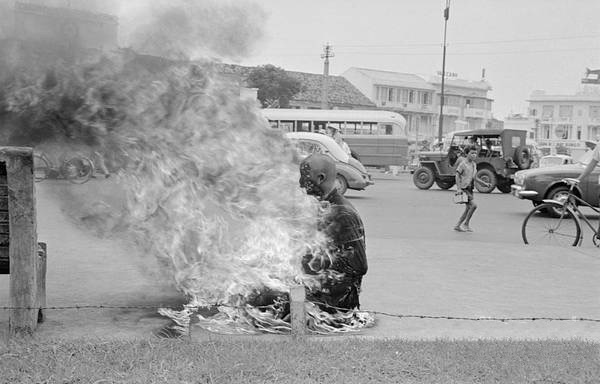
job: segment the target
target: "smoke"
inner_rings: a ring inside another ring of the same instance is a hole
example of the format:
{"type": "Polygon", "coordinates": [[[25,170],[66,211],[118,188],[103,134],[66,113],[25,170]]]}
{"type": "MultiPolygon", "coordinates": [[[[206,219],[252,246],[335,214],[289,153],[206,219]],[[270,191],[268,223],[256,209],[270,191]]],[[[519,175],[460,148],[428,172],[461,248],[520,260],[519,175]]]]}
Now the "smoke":
{"type": "Polygon", "coordinates": [[[162,0],[149,2],[145,1],[133,1],[123,4],[119,12],[123,44],[139,52],[175,59],[196,59],[202,57],[212,57],[238,59],[248,55],[263,36],[262,25],[266,16],[265,12],[255,4],[250,2],[234,2],[203,0],[162,0]]]}

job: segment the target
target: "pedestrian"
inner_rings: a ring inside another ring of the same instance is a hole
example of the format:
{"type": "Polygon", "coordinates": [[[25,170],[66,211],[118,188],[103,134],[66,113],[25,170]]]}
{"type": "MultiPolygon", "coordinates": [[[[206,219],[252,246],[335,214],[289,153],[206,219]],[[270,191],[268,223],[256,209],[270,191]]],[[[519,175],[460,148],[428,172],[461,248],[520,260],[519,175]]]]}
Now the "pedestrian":
{"type": "Polygon", "coordinates": [[[351,150],[347,143],[343,140],[342,136],[338,128],[330,125],[331,126],[327,126],[327,130],[330,137],[331,136],[336,142],[347,154],[351,156],[352,154],[351,150]]]}
{"type": "Polygon", "coordinates": [[[477,208],[477,205],[474,200],[473,190],[475,181],[489,187],[490,184],[476,177],[477,167],[476,169],[477,148],[470,146],[470,147],[465,148],[466,159],[464,160],[457,166],[455,178],[457,187],[457,191],[461,191],[469,197],[465,205],[465,209],[454,228],[455,231],[464,232],[472,232],[470,225],[470,221],[474,212],[477,208]]]}
{"type": "Polygon", "coordinates": [[[320,306],[322,310],[333,313],[337,310],[351,310],[360,307],[359,297],[362,280],[368,269],[365,247],[365,236],[363,223],[357,210],[345,197],[339,194],[335,186],[336,168],[334,161],[328,156],[315,152],[300,163],[300,185],[309,194],[321,201],[329,203],[329,208],[319,222],[319,228],[326,236],[328,240],[327,258],[309,254],[304,257],[302,264],[306,273],[322,276],[321,287],[317,289],[312,289],[307,292],[307,298],[320,306]]]}

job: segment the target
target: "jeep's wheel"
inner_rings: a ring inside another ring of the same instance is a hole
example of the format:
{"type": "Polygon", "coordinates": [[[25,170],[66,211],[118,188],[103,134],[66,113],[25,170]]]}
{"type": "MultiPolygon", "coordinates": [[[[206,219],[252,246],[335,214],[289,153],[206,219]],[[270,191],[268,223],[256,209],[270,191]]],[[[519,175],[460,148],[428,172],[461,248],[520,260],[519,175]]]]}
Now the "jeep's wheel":
{"type": "Polygon", "coordinates": [[[531,154],[529,148],[525,146],[518,146],[520,147],[516,148],[514,154],[513,159],[520,169],[529,169],[531,166],[532,160],[531,158],[531,154]]]}
{"type": "Polygon", "coordinates": [[[453,180],[448,180],[436,179],[435,182],[439,188],[445,190],[450,189],[453,185],[454,187],[455,181],[453,180]]]}
{"type": "Polygon", "coordinates": [[[497,186],[497,188],[500,192],[505,193],[510,193],[511,191],[511,185],[510,181],[509,183],[504,182],[506,183],[499,183],[497,186]]]}
{"type": "Polygon", "coordinates": [[[488,193],[492,192],[497,185],[497,179],[495,174],[489,168],[483,168],[476,172],[476,177],[489,185],[484,185],[475,181],[475,186],[477,190],[481,193],[488,193]]]}
{"type": "Polygon", "coordinates": [[[429,189],[433,185],[435,178],[432,170],[426,167],[420,167],[413,173],[413,181],[415,185],[420,189],[429,189]]]}

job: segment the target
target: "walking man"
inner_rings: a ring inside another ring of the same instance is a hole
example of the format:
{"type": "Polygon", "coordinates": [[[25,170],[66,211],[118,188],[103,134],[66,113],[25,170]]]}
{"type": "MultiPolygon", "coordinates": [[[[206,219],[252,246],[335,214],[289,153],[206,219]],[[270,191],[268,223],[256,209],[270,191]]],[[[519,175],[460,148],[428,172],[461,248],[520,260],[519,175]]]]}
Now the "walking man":
{"type": "Polygon", "coordinates": [[[455,231],[462,232],[472,232],[470,225],[470,221],[474,212],[477,208],[473,194],[474,182],[476,181],[486,186],[490,184],[476,177],[477,168],[475,160],[477,156],[477,149],[474,147],[465,147],[466,159],[457,166],[455,178],[457,187],[457,189],[467,195],[468,200],[465,204],[465,209],[454,228],[455,231]]]}

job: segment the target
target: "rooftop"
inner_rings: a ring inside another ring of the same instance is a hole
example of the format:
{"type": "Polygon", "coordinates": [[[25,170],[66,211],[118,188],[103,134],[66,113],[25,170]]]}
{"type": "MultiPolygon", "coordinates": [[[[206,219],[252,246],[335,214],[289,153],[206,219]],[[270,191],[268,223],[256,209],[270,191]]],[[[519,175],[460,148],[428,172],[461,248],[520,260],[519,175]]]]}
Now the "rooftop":
{"type": "Polygon", "coordinates": [[[357,71],[370,78],[377,84],[404,87],[408,87],[426,90],[435,90],[435,87],[430,84],[418,75],[398,72],[352,67],[346,71],[357,71]]]}

